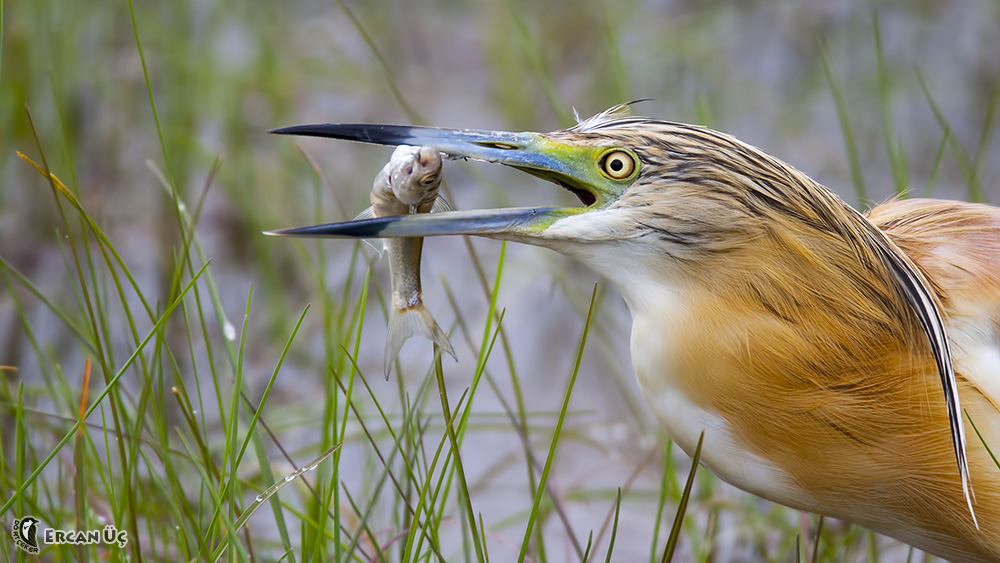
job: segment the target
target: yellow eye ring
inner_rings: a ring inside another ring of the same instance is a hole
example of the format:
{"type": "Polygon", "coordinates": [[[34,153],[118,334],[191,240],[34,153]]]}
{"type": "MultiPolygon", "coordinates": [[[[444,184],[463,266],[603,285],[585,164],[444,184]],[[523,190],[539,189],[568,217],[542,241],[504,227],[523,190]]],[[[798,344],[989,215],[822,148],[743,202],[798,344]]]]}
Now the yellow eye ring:
{"type": "Polygon", "coordinates": [[[621,150],[615,150],[607,153],[600,161],[600,166],[602,173],[614,180],[622,180],[631,176],[635,170],[637,164],[634,156],[628,152],[621,150]]]}

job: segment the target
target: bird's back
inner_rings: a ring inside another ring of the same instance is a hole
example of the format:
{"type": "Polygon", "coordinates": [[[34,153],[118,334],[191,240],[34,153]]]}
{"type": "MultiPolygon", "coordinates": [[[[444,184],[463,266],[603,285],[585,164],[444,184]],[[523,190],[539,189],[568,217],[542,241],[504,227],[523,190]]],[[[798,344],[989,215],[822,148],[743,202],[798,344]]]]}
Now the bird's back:
{"type": "MultiPolygon", "coordinates": [[[[723,479],[753,493],[790,506],[855,522],[954,561],[1000,561],[1000,472],[972,426],[966,422],[970,473],[978,530],[969,514],[955,457],[938,369],[928,341],[915,319],[898,313],[907,308],[876,263],[851,263],[853,249],[837,231],[774,229],[724,256],[716,266],[696,269],[694,283],[680,283],[674,300],[621,284],[635,320],[632,337],[633,364],[651,409],[682,448],[690,450],[700,428],[707,428],[701,460],[723,479]]],[[[1000,208],[959,202],[905,199],[874,208],[867,217],[919,266],[940,298],[963,408],[991,447],[1000,454],[1000,208]]]]}
{"type": "Polygon", "coordinates": [[[983,444],[983,440],[995,454],[1000,454],[1000,208],[975,203],[921,199],[892,201],[876,207],[866,217],[882,230],[921,268],[941,302],[966,419],[970,472],[980,530],[969,530],[961,508],[963,503],[957,486],[943,496],[952,500],[948,502],[961,522],[941,518],[940,508],[916,504],[911,508],[918,518],[938,522],[942,536],[941,541],[928,536],[924,541],[954,543],[943,538],[950,534],[956,534],[958,541],[980,546],[972,553],[982,553],[985,560],[1000,560],[1000,469],[983,444]],[[975,425],[975,430],[968,422],[969,417],[975,425]]]}

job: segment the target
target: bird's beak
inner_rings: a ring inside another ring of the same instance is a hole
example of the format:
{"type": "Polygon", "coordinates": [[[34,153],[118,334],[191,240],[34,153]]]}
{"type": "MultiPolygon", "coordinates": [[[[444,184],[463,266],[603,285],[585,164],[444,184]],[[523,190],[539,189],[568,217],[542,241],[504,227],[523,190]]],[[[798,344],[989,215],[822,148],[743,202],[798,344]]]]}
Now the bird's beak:
{"type": "Polygon", "coordinates": [[[560,219],[609,205],[621,193],[603,184],[597,176],[595,161],[603,149],[599,147],[575,145],[539,133],[527,132],[520,133],[410,126],[363,124],[315,124],[274,129],[270,133],[333,138],[389,145],[431,146],[450,157],[480,160],[508,165],[558,184],[576,194],[585,207],[543,207],[458,211],[377,218],[271,231],[265,234],[284,236],[359,238],[410,237],[460,234],[492,236],[499,238],[519,238],[536,236],[560,219]]]}

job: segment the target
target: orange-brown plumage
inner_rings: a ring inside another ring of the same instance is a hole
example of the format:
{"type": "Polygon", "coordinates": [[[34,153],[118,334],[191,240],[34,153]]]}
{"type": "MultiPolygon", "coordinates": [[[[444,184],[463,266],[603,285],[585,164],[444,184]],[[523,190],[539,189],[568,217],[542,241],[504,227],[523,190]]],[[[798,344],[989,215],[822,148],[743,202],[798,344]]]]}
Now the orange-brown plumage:
{"type": "MultiPolygon", "coordinates": [[[[721,418],[734,443],[788,479],[756,476],[721,458],[714,470],[741,487],[795,507],[851,520],[953,560],[1000,560],[1000,472],[967,422],[968,452],[977,528],[962,492],[934,351],[893,271],[879,258],[882,250],[900,251],[916,264],[937,299],[950,344],[961,403],[986,438],[1000,444],[1000,346],[1000,209],[986,205],[928,200],[894,200],[861,217],[824,188],[791,167],[727,136],[679,125],[680,134],[666,135],[669,154],[696,154],[686,162],[673,156],[671,173],[653,189],[624,194],[619,204],[645,210],[640,225],[675,237],[688,224],[712,223],[698,233],[713,233],[694,246],[681,242],[664,274],[683,303],[660,317],[666,342],[649,358],[633,344],[633,358],[644,392],[658,416],[657,395],[679,392],[696,407],[721,418]],[[988,357],[970,362],[970,353],[988,357]],[[691,135],[701,142],[692,149],[691,135]]],[[[649,324],[642,303],[631,307],[639,325],[649,324]]]]}
{"type": "MultiPolygon", "coordinates": [[[[962,202],[914,199],[895,201],[877,207],[868,214],[869,218],[921,267],[939,298],[948,327],[964,408],[994,453],[1000,453],[1000,364],[1000,291],[1000,209],[992,206],[962,202]]],[[[969,461],[980,531],[970,530],[962,511],[948,490],[937,490],[934,498],[947,499],[947,506],[940,510],[950,518],[937,520],[946,528],[964,530],[969,545],[979,545],[985,559],[1000,559],[1000,471],[977,435],[969,427],[969,461]]],[[[933,518],[933,509],[923,513],[933,518]]]]}
{"type": "MultiPolygon", "coordinates": [[[[727,255],[724,264],[697,269],[685,292],[685,315],[675,318],[670,357],[660,359],[695,404],[724,418],[745,447],[789,475],[796,488],[809,493],[779,496],[765,489],[754,492],[802,509],[848,519],[956,560],[992,560],[1000,557],[1000,472],[969,425],[968,455],[979,530],[975,528],[965,502],[950,439],[943,395],[929,346],[912,318],[892,314],[880,299],[896,307],[906,307],[888,288],[864,301],[848,272],[814,263],[807,269],[795,261],[814,262],[811,249],[780,237],[762,237],[741,256],[727,255]]],[[[964,328],[955,324],[957,310],[971,310],[991,326],[993,346],[1000,323],[1000,282],[995,265],[1000,258],[1000,209],[967,203],[910,200],[880,205],[868,217],[917,262],[938,293],[951,339],[962,405],[986,437],[1000,438],[1000,416],[996,400],[975,384],[975,379],[992,378],[994,388],[1000,384],[1000,372],[971,374],[964,366],[965,350],[955,342],[964,328]]],[[[664,381],[639,373],[648,397],[664,381]]],[[[828,241],[818,246],[830,262],[828,241]]]]}

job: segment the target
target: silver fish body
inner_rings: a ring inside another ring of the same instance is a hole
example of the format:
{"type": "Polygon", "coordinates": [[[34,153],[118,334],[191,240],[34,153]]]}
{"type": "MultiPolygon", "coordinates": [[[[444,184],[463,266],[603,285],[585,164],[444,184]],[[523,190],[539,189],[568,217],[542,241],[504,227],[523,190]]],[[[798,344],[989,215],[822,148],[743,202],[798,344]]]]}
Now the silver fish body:
{"type": "MultiPolygon", "coordinates": [[[[382,240],[388,256],[392,289],[392,309],[390,313],[384,360],[385,374],[388,378],[392,365],[404,342],[411,337],[419,334],[434,342],[455,359],[455,353],[446,335],[423,304],[422,297],[420,267],[423,238],[396,238],[382,240]]],[[[429,147],[398,146],[389,161],[376,177],[370,197],[372,205],[370,212],[372,216],[380,217],[447,210],[449,206],[439,194],[441,179],[442,160],[439,151],[429,147]]]]}

